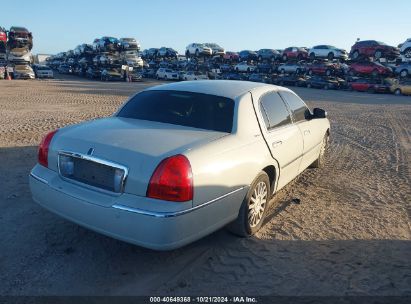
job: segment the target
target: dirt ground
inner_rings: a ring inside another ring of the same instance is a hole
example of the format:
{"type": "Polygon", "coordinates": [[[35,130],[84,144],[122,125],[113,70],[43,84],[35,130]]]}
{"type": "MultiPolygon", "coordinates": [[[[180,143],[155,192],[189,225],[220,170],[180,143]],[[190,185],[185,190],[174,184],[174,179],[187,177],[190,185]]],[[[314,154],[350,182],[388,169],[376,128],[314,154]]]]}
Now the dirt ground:
{"type": "Polygon", "coordinates": [[[35,163],[37,145],[47,131],[88,119],[110,115],[129,95],[158,82],[130,83],[102,83],[73,78],[49,81],[0,81],[0,295],[266,295],[377,295],[394,296],[411,295],[411,233],[410,216],[411,188],[410,184],[411,168],[411,98],[350,92],[295,89],[310,106],[326,108],[332,125],[331,142],[325,169],[309,169],[276,196],[266,224],[255,237],[248,239],[237,238],[224,229],[186,247],[171,252],[157,252],[144,249],[103,236],[73,224],[43,209],[32,201],[28,186],[28,173],[35,163]],[[300,198],[300,204],[293,203],[293,198],[300,198]]]}

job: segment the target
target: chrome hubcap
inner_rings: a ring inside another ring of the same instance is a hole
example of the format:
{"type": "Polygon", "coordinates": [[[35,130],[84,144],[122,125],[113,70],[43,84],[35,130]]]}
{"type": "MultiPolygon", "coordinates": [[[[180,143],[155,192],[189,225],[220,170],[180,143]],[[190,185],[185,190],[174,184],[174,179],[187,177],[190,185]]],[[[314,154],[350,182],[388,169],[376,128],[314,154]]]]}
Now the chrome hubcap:
{"type": "Polygon", "coordinates": [[[259,224],[263,217],[264,211],[266,207],[268,194],[266,184],[263,182],[259,182],[255,188],[250,199],[249,209],[248,216],[248,221],[251,228],[255,227],[259,224]]]}

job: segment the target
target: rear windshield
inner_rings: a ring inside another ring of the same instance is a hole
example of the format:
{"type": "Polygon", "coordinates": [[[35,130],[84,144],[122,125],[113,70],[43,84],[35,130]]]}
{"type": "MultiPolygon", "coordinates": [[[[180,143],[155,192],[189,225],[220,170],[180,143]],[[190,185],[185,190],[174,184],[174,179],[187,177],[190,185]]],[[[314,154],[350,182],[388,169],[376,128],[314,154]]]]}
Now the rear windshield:
{"type": "Polygon", "coordinates": [[[145,91],[136,95],[129,101],[125,105],[116,116],[121,117],[160,122],[215,131],[230,133],[232,132],[234,109],[234,101],[228,98],[205,94],[181,91],[153,90],[151,91],[145,91]]]}

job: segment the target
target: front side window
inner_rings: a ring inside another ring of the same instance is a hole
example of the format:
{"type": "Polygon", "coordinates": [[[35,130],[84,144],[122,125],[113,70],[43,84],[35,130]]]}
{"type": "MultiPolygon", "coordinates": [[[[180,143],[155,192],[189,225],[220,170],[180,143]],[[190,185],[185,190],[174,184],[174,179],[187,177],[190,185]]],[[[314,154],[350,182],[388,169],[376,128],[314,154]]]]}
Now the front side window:
{"type": "Polygon", "coordinates": [[[311,114],[309,109],[303,101],[295,94],[287,91],[282,91],[284,92],[280,92],[281,96],[282,96],[289,106],[290,110],[292,111],[293,117],[295,122],[303,121],[309,118],[311,114]]]}
{"type": "Polygon", "coordinates": [[[261,112],[266,126],[268,130],[270,130],[279,127],[284,126],[291,123],[291,119],[290,114],[285,105],[283,101],[277,92],[271,92],[264,95],[260,98],[260,102],[261,112]]]}
{"type": "Polygon", "coordinates": [[[182,91],[156,90],[144,91],[136,95],[127,102],[117,115],[119,117],[143,120],[159,122],[221,132],[232,133],[234,110],[234,100],[227,98],[213,95],[189,92],[182,91]]]}

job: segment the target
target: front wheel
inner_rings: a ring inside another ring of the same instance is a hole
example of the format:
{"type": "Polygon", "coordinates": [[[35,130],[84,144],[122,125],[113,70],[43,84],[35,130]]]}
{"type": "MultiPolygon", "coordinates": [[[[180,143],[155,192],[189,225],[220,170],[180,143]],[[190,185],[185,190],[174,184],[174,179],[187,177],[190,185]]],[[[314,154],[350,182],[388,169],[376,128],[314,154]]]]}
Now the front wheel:
{"type": "Polygon", "coordinates": [[[260,172],[252,184],[245,198],[244,199],[239,212],[238,218],[227,227],[233,233],[242,237],[248,237],[256,233],[260,229],[263,224],[270,198],[270,184],[268,175],[264,172],[260,172]]]}
{"type": "Polygon", "coordinates": [[[319,155],[317,160],[312,163],[310,167],[313,168],[321,168],[324,166],[325,160],[325,156],[328,146],[329,136],[330,135],[326,134],[323,139],[321,143],[321,145],[319,155]]]}

